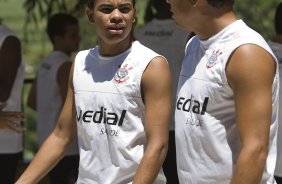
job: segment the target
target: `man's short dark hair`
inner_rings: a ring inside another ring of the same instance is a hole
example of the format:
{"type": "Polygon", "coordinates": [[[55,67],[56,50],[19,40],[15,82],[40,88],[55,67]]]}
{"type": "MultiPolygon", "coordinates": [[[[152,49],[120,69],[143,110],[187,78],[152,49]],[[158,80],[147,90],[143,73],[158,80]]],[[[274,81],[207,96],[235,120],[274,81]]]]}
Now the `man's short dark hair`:
{"type": "Polygon", "coordinates": [[[235,0],[207,0],[209,4],[215,7],[220,8],[221,7],[227,3],[229,3],[233,4],[235,0]]]}
{"type": "MultiPolygon", "coordinates": [[[[94,6],[95,0],[87,0],[87,4],[88,8],[93,8],[94,6]]],[[[135,5],[135,0],[131,0],[133,1],[133,5],[135,5]]]]}
{"type": "Polygon", "coordinates": [[[64,36],[66,32],[66,29],[68,26],[78,24],[78,19],[69,14],[65,13],[58,13],[53,15],[48,19],[46,31],[51,41],[53,42],[55,40],[53,40],[55,35],[64,36]]]}
{"type": "Polygon", "coordinates": [[[275,18],[275,23],[274,21],[275,25],[275,30],[277,34],[282,34],[282,2],[280,3],[279,3],[276,9],[275,18]]]}

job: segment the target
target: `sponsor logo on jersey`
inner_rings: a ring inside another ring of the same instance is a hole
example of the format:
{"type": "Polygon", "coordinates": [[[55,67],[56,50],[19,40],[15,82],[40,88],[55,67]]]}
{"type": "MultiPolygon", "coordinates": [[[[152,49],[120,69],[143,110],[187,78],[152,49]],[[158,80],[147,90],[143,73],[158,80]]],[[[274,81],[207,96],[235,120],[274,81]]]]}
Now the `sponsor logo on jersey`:
{"type": "Polygon", "coordinates": [[[215,50],[217,49],[213,50],[212,55],[209,59],[206,65],[207,69],[208,69],[214,66],[216,63],[218,59],[218,55],[219,57],[222,53],[223,52],[219,49],[215,50]]]}
{"type": "Polygon", "coordinates": [[[42,68],[46,70],[50,70],[51,69],[51,65],[47,64],[48,63],[43,63],[41,66],[42,68]]]}
{"type": "Polygon", "coordinates": [[[133,67],[128,65],[128,64],[123,65],[125,66],[120,67],[114,77],[114,81],[118,84],[123,83],[129,79],[129,71],[133,69],[133,67]]]}
{"type": "Polygon", "coordinates": [[[78,112],[77,119],[78,122],[89,123],[94,123],[99,124],[103,123],[108,125],[117,126],[122,126],[124,121],[125,116],[127,111],[126,110],[122,110],[122,111],[120,114],[120,115],[114,112],[108,112],[107,108],[103,107],[100,108],[100,109],[96,111],[90,110],[83,111],[81,110],[78,112]]]}
{"type": "Polygon", "coordinates": [[[209,99],[209,97],[205,97],[203,102],[197,101],[199,100],[194,99],[193,95],[192,94],[190,98],[179,97],[176,104],[176,108],[179,110],[181,110],[187,112],[194,112],[192,113],[204,115],[205,114],[209,99]]]}
{"type": "MultiPolygon", "coordinates": [[[[176,109],[182,111],[187,112],[191,112],[196,114],[205,115],[209,100],[209,97],[205,97],[203,101],[202,102],[193,98],[195,97],[192,94],[190,98],[179,97],[176,104],[176,109]]],[[[203,121],[201,116],[187,116],[186,119],[187,117],[185,124],[194,127],[202,127],[203,125],[203,121]]]]}

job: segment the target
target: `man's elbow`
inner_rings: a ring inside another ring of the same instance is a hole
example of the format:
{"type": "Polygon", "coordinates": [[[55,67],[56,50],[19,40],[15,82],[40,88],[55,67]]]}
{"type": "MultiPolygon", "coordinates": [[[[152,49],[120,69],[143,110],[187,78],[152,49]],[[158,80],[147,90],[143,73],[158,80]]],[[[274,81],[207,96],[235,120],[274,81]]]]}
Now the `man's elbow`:
{"type": "Polygon", "coordinates": [[[155,147],[156,152],[160,159],[162,159],[162,161],[164,161],[166,157],[168,149],[168,143],[169,142],[165,141],[160,143],[155,147]]]}
{"type": "Polygon", "coordinates": [[[168,142],[166,142],[162,144],[161,147],[161,152],[166,155],[168,150],[168,142]]]}
{"type": "Polygon", "coordinates": [[[259,164],[260,163],[265,164],[265,163],[267,159],[269,148],[268,150],[268,145],[267,143],[259,142],[255,142],[249,145],[245,146],[245,152],[246,150],[251,158],[252,156],[252,158],[257,160],[259,164]]]}

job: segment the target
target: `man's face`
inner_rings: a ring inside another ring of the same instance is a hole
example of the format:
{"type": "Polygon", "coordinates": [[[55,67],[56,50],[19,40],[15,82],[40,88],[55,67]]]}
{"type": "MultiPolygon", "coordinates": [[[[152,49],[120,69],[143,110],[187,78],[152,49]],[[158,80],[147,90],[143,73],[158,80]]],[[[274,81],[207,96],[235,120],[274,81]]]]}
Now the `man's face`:
{"type": "Polygon", "coordinates": [[[191,11],[193,7],[192,6],[191,0],[167,0],[167,4],[168,2],[170,5],[170,9],[172,13],[172,17],[179,26],[185,29],[187,29],[188,26],[189,28],[189,23],[191,19],[192,21],[192,16],[191,11]]]}
{"type": "Polygon", "coordinates": [[[86,12],[88,16],[90,21],[95,25],[97,34],[102,41],[110,44],[114,44],[118,43],[122,41],[127,37],[128,37],[131,31],[133,24],[135,21],[135,9],[133,5],[133,0],[95,0],[94,9],[87,9],[86,12]]]}
{"type": "Polygon", "coordinates": [[[66,51],[70,53],[78,50],[79,46],[80,39],[79,30],[79,26],[76,24],[72,24],[74,25],[70,25],[66,27],[65,35],[63,37],[65,45],[66,51]]]}

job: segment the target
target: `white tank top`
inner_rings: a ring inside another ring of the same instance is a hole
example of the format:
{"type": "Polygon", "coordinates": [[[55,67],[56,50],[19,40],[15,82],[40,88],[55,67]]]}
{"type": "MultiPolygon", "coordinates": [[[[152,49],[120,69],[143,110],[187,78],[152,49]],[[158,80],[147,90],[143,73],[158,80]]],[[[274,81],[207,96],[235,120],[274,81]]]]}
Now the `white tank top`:
{"type": "MultiPolygon", "coordinates": [[[[227,27],[216,35],[205,41],[200,41],[196,35],[188,44],[186,51],[186,55],[183,63],[179,81],[175,114],[176,130],[176,142],[178,174],[181,183],[185,184],[189,183],[194,184],[198,183],[205,184],[229,184],[232,176],[233,168],[241,148],[239,137],[236,127],[235,116],[234,93],[228,84],[226,74],[226,64],[232,52],[241,45],[248,43],[259,45],[273,55],[268,45],[260,35],[246,26],[242,20],[238,20],[227,27]]],[[[269,153],[261,184],[274,183],[273,177],[276,158],[276,144],[278,113],[278,88],[279,84],[278,67],[273,84],[273,90],[272,107],[273,109],[269,143],[269,153]]]]}
{"type": "MultiPolygon", "coordinates": [[[[76,58],[75,63],[73,79],[76,109],[77,113],[77,123],[80,157],[79,176],[77,182],[79,184],[89,183],[94,184],[126,184],[131,183],[144,153],[147,143],[144,127],[145,119],[145,107],[141,95],[141,81],[142,75],[148,64],[152,59],[159,55],[135,41],[130,49],[114,57],[102,57],[99,53],[99,47],[84,51],[79,52],[76,58]]],[[[161,169],[155,183],[162,184],[166,183],[165,177],[161,169]]]]}
{"type": "MultiPolygon", "coordinates": [[[[170,19],[161,20],[157,19],[154,19],[148,23],[144,26],[138,29],[136,29],[135,34],[136,39],[141,43],[159,54],[163,55],[168,61],[172,77],[172,99],[174,103],[176,100],[176,93],[178,80],[184,54],[186,43],[188,39],[189,33],[182,30],[177,26],[174,20],[170,19]]],[[[170,117],[172,118],[170,126],[170,130],[175,130],[174,115],[170,117]]]]}
{"type": "MultiPolygon", "coordinates": [[[[23,55],[21,56],[22,60],[17,72],[17,73],[11,92],[10,96],[6,102],[6,105],[3,111],[12,111],[21,112],[22,110],[22,91],[24,79],[24,62],[23,55]]],[[[11,131],[4,130],[0,130],[0,154],[15,153],[21,152],[23,149],[23,137],[22,133],[18,133],[11,131]]],[[[0,48],[1,48],[4,41],[8,36],[14,36],[18,38],[15,33],[10,30],[9,28],[2,24],[0,24],[0,48]]],[[[16,122],[19,123],[20,125],[20,122],[16,122]]]]}
{"type": "MultiPolygon", "coordinates": [[[[70,62],[69,56],[64,53],[60,51],[54,51],[43,60],[38,70],[37,81],[37,130],[39,145],[41,145],[53,130],[59,117],[63,103],[60,92],[60,88],[57,81],[57,73],[59,68],[66,62],[70,62]]],[[[70,146],[67,151],[65,155],[71,155],[78,154],[78,142],[76,138],[75,138],[70,146]]]]}
{"type": "Polygon", "coordinates": [[[279,71],[280,85],[279,92],[280,90],[279,105],[279,120],[277,142],[277,159],[275,173],[276,176],[282,177],[282,107],[281,109],[282,105],[282,79],[282,44],[270,41],[268,43],[277,58],[279,65],[279,71]]]}

